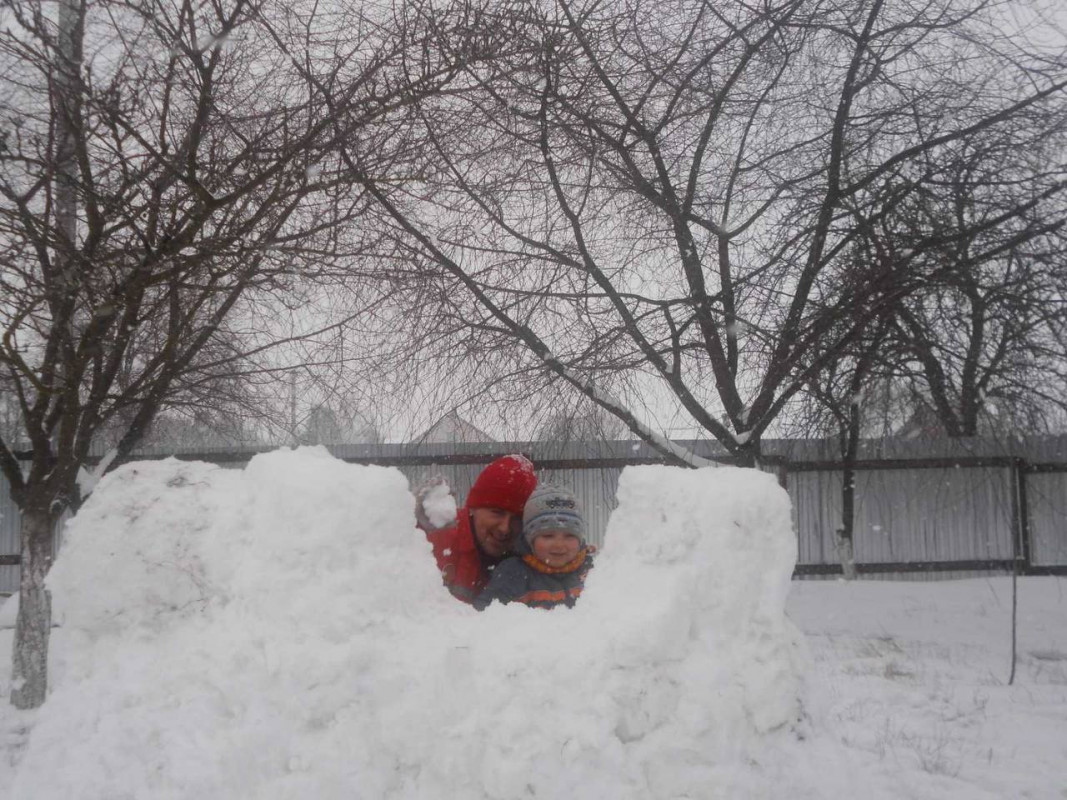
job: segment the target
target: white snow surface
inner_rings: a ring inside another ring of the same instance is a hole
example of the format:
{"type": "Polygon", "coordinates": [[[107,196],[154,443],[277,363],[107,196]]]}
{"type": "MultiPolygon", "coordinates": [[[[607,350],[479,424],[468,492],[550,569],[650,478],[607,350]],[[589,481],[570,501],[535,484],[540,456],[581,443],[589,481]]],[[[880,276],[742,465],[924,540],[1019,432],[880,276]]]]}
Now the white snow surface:
{"type": "Polygon", "coordinates": [[[83,500],[89,496],[119,454],[117,448],[112,448],[101,458],[93,468],[89,469],[83,466],[79,468],[76,482],[81,496],[83,500]]]}
{"type": "Polygon", "coordinates": [[[319,448],[258,455],[243,472],[175,461],[127,465],[103,480],[67,532],[67,547],[48,578],[61,627],[53,634],[52,690],[34,722],[10,790],[14,798],[338,797],[489,798],[585,796],[591,789],[610,797],[732,796],[776,783],[801,735],[804,649],[782,610],[795,554],[787,498],[768,475],[739,470],[631,469],[623,477],[605,551],[577,608],[547,613],[514,605],[476,613],[444,592],[425,537],[414,527],[413,500],[399,471],[343,464],[319,448]]]}
{"type": "MultiPolygon", "coordinates": [[[[443,590],[428,544],[414,524],[414,499],[396,470],[343,464],[318,447],[258,455],[243,472],[172,460],[126,465],[104,479],[68,529],[65,549],[49,577],[60,626],[52,631],[51,692],[42,709],[23,713],[0,705],[0,796],[17,800],[160,798],[784,798],[1061,798],[1067,707],[1067,643],[1063,579],[1031,579],[1025,584],[1020,687],[1003,687],[1005,581],[967,581],[949,584],[798,583],[791,596],[792,615],[809,633],[816,658],[784,611],[795,552],[787,497],[771,477],[751,470],[638,467],[625,470],[604,546],[576,609],[547,612],[513,605],[476,613],[443,590]]],[[[0,630],[0,657],[9,662],[11,630],[0,630]]],[[[9,675],[0,675],[0,692],[9,692],[9,675]]]]}

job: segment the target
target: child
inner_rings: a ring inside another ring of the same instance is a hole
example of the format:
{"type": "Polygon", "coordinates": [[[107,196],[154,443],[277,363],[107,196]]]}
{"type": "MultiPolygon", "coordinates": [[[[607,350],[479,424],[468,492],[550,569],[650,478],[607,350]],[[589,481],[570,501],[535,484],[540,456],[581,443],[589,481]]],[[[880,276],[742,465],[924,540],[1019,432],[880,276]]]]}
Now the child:
{"type": "Polygon", "coordinates": [[[537,488],[530,496],[524,508],[522,542],[529,552],[506,559],[495,568],[487,586],[473,603],[480,611],[496,600],[505,604],[513,601],[539,608],[553,608],[560,605],[572,607],[582,591],[586,574],[592,566],[591,549],[585,544],[585,526],[578,503],[571,492],[561,487],[546,485],[537,488]]]}

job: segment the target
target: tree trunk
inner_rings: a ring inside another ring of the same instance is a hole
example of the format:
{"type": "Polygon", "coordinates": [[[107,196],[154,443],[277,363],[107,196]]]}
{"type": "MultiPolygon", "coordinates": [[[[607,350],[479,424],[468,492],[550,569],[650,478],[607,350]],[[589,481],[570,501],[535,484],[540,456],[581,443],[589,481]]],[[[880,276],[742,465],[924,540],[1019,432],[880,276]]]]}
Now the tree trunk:
{"type": "Polygon", "coordinates": [[[841,524],[835,531],[835,544],[842,569],[843,575],[846,580],[854,580],[856,576],[854,556],[854,509],[855,487],[855,469],[851,463],[846,462],[843,469],[842,504],[842,519],[841,524]]]}
{"type": "Polygon", "coordinates": [[[849,406],[849,418],[842,444],[842,513],[841,524],[835,532],[836,547],[845,580],[854,580],[856,576],[854,556],[854,540],[856,480],[856,465],[860,434],[860,409],[854,393],[849,406]]]}
{"type": "Polygon", "coordinates": [[[755,436],[751,436],[736,449],[733,454],[737,461],[738,466],[749,468],[760,468],[762,463],[761,440],[755,436]]]}
{"type": "Polygon", "coordinates": [[[11,703],[18,709],[38,708],[44,701],[47,688],[47,664],[49,639],[51,624],[51,598],[43,583],[52,561],[52,544],[55,519],[47,504],[33,504],[26,507],[22,512],[20,604],[17,617],[13,655],[13,676],[11,703]]]}
{"type": "Polygon", "coordinates": [[[57,243],[59,252],[55,254],[65,281],[69,283],[73,282],[76,263],[70,254],[75,250],[77,238],[77,221],[78,199],[77,194],[78,172],[75,143],[81,116],[80,73],[82,64],[83,0],[60,0],[58,11],[58,61],[55,74],[56,114],[56,140],[53,158],[55,164],[54,211],[57,230],[65,240],[57,243]]]}
{"type": "MultiPolygon", "coordinates": [[[[81,75],[85,0],[60,0],[58,7],[57,53],[54,68],[53,100],[56,133],[52,158],[54,166],[53,208],[56,236],[53,254],[55,268],[53,308],[60,307],[77,293],[78,263],[73,254],[77,247],[78,225],[78,164],[76,156],[76,141],[81,123],[81,75]]],[[[51,624],[51,602],[44,581],[52,562],[53,531],[57,516],[52,504],[55,492],[42,486],[19,503],[22,514],[20,602],[16,624],[11,702],[18,709],[38,708],[46,697],[48,647],[51,624]]],[[[65,375],[64,362],[56,365],[55,385],[62,388],[65,375]]]]}

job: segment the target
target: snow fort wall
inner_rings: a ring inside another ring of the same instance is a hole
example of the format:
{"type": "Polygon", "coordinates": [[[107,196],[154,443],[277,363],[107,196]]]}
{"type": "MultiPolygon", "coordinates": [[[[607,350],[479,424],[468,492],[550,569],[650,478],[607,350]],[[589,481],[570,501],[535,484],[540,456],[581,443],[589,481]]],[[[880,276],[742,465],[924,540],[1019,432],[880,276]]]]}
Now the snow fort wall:
{"type": "Polygon", "coordinates": [[[53,634],[52,690],[35,723],[13,784],[15,798],[491,798],[589,796],[644,798],[771,796],[787,775],[796,797],[806,797],[801,777],[815,750],[824,769],[830,753],[804,718],[806,651],[783,609],[795,552],[787,496],[770,477],[750,470],[637,467],[624,471],[605,546],[576,609],[546,612],[519,606],[492,606],[482,614],[454,601],[441,586],[427,542],[414,525],[413,498],[396,470],[344,464],[318,447],[258,455],[243,472],[178,461],[130,464],[104,479],[71,526],[66,549],[49,578],[61,626],[53,634]]]}

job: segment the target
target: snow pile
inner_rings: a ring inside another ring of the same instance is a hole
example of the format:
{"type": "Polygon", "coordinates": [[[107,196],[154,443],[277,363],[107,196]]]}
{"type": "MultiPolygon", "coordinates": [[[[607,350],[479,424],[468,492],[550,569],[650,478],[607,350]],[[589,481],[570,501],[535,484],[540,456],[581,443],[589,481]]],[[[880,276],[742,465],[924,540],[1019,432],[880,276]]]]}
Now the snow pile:
{"type": "MultiPolygon", "coordinates": [[[[472,670],[462,670],[474,686],[490,683],[494,675],[507,674],[511,685],[494,706],[500,708],[463,735],[488,753],[482,772],[489,797],[750,798],[777,797],[783,784],[791,785],[792,797],[823,797],[827,781],[811,795],[802,786],[814,748],[798,746],[809,730],[802,703],[807,658],[798,633],[782,611],[796,557],[788,498],[771,476],[749,470],[718,468],[694,470],[647,466],[625,469],[618,485],[618,506],[609,523],[604,551],[588,579],[581,601],[572,613],[533,614],[521,607],[489,607],[485,616],[499,627],[495,637],[470,640],[472,670]]],[[[836,756],[817,745],[826,766],[836,756]]]]}
{"type": "Polygon", "coordinates": [[[443,590],[425,538],[414,526],[413,500],[399,471],[343,464],[316,447],[257,456],[243,472],[174,461],[130,465],[105,478],[68,531],[66,550],[49,578],[62,627],[53,633],[52,692],[40,711],[11,788],[13,798],[452,798],[600,796],[621,798],[770,797],[789,784],[792,797],[826,797],[826,780],[804,782],[809,769],[832,772],[836,751],[803,720],[803,647],[782,610],[795,554],[787,496],[768,475],[733,469],[630,468],[623,474],[606,544],[577,609],[544,612],[513,605],[476,613],[443,590]]]}

